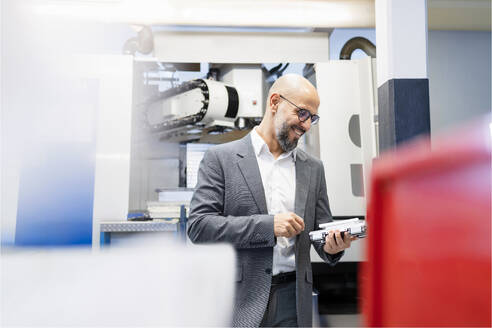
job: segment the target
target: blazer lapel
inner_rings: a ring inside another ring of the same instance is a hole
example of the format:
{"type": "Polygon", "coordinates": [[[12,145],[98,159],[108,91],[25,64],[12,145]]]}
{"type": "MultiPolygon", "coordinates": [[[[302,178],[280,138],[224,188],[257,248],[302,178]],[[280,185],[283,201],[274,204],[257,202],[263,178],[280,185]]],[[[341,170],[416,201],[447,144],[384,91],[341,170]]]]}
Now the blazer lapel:
{"type": "Polygon", "coordinates": [[[237,155],[242,158],[238,161],[238,165],[241,172],[261,214],[268,214],[266,203],[264,190],[260,172],[256,157],[253,148],[249,133],[243,140],[245,145],[239,150],[237,155]]]}
{"type": "Polygon", "coordinates": [[[310,185],[311,167],[306,160],[305,154],[298,152],[296,158],[295,170],[296,172],[296,181],[295,204],[295,213],[304,219],[306,203],[310,185]]]}
{"type": "MultiPolygon", "coordinates": [[[[311,166],[307,163],[306,157],[304,153],[298,150],[296,157],[295,172],[296,170],[296,181],[295,204],[295,213],[299,216],[305,220],[305,210],[307,198],[310,189],[311,171],[311,166]]],[[[301,234],[306,233],[302,231],[302,233],[296,236],[296,240],[298,241],[301,234]]],[[[298,257],[297,252],[298,248],[296,246],[296,261],[298,257]]]]}

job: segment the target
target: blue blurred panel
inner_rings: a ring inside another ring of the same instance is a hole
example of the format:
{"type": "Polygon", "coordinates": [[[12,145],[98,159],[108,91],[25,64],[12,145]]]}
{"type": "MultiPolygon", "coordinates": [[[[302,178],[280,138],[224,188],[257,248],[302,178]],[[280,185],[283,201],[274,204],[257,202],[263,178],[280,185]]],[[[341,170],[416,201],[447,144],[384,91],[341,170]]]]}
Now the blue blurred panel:
{"type": "Polygon", "coordinates": [[[35,155],[28,156],[24,162],[20,178],[15,245],[23,246],[89,245],[92,243],[92,224],[95,169],[95,143],[66,143],[46,146],[35,155]]]}

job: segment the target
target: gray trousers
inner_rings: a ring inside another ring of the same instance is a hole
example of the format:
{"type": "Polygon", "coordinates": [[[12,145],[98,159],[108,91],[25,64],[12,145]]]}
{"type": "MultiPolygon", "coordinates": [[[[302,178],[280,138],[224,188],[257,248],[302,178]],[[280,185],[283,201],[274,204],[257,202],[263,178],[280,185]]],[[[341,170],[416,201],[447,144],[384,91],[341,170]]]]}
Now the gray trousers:
{"type": "Polygon", "coordinates": [[[264,316],[260,325],[262,327],[297,327],[296,298],[296,281],[279,284],[272,284],[270,292],[268,304],[264,316]]]}

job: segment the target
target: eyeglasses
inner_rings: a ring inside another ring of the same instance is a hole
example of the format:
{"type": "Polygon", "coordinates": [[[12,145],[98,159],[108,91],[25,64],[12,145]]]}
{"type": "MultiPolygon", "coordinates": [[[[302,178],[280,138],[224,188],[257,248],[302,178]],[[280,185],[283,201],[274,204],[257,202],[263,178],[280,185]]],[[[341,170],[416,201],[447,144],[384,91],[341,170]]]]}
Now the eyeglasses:
{"type": "Polygon", "coordinates": [[[298,109],[297,114],[298,117],[301,122],[304,122],[311,118],[311,124],[314,125],[318,123],[320,117],[319,116],[315,114],[311,114],[309,110],[302,108],[301,108],[290,101],[280,94],[279,96],[298,109]]]}

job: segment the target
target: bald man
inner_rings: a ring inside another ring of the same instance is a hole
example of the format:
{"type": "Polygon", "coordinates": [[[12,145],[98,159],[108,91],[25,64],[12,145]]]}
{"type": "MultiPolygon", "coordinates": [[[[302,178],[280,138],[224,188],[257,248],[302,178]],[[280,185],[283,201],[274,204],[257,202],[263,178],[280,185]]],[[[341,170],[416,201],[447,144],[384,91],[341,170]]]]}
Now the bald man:
{"type": "MultiPolygon", "coordinates": [[[[318,115],[319,99],[316,89],[309,81],[298,75],[289,74],[281,77],[273,84],[268,95],[265,114],[261,123],[242,139],[210,148],[205,155],[200,165],[196,189],[192,199],[189,220],[188,235],[194,243],[224,242],[232,244],[237,251],[236,290],[232,325],[244,327],[259,326],[312,326],[312,278],[309,231],[319,229],[320,224],[332,221],[327,195],[323,163],[296,147],[300,138],[320,119],[318,115]]],[[[322,259],[333,265],[342,257],[345,248],[350,247],[351,239],[348,234],[343,237],[336,231],[327,236],[325,245],[315,243],[314,247],[322,259]]]]}

